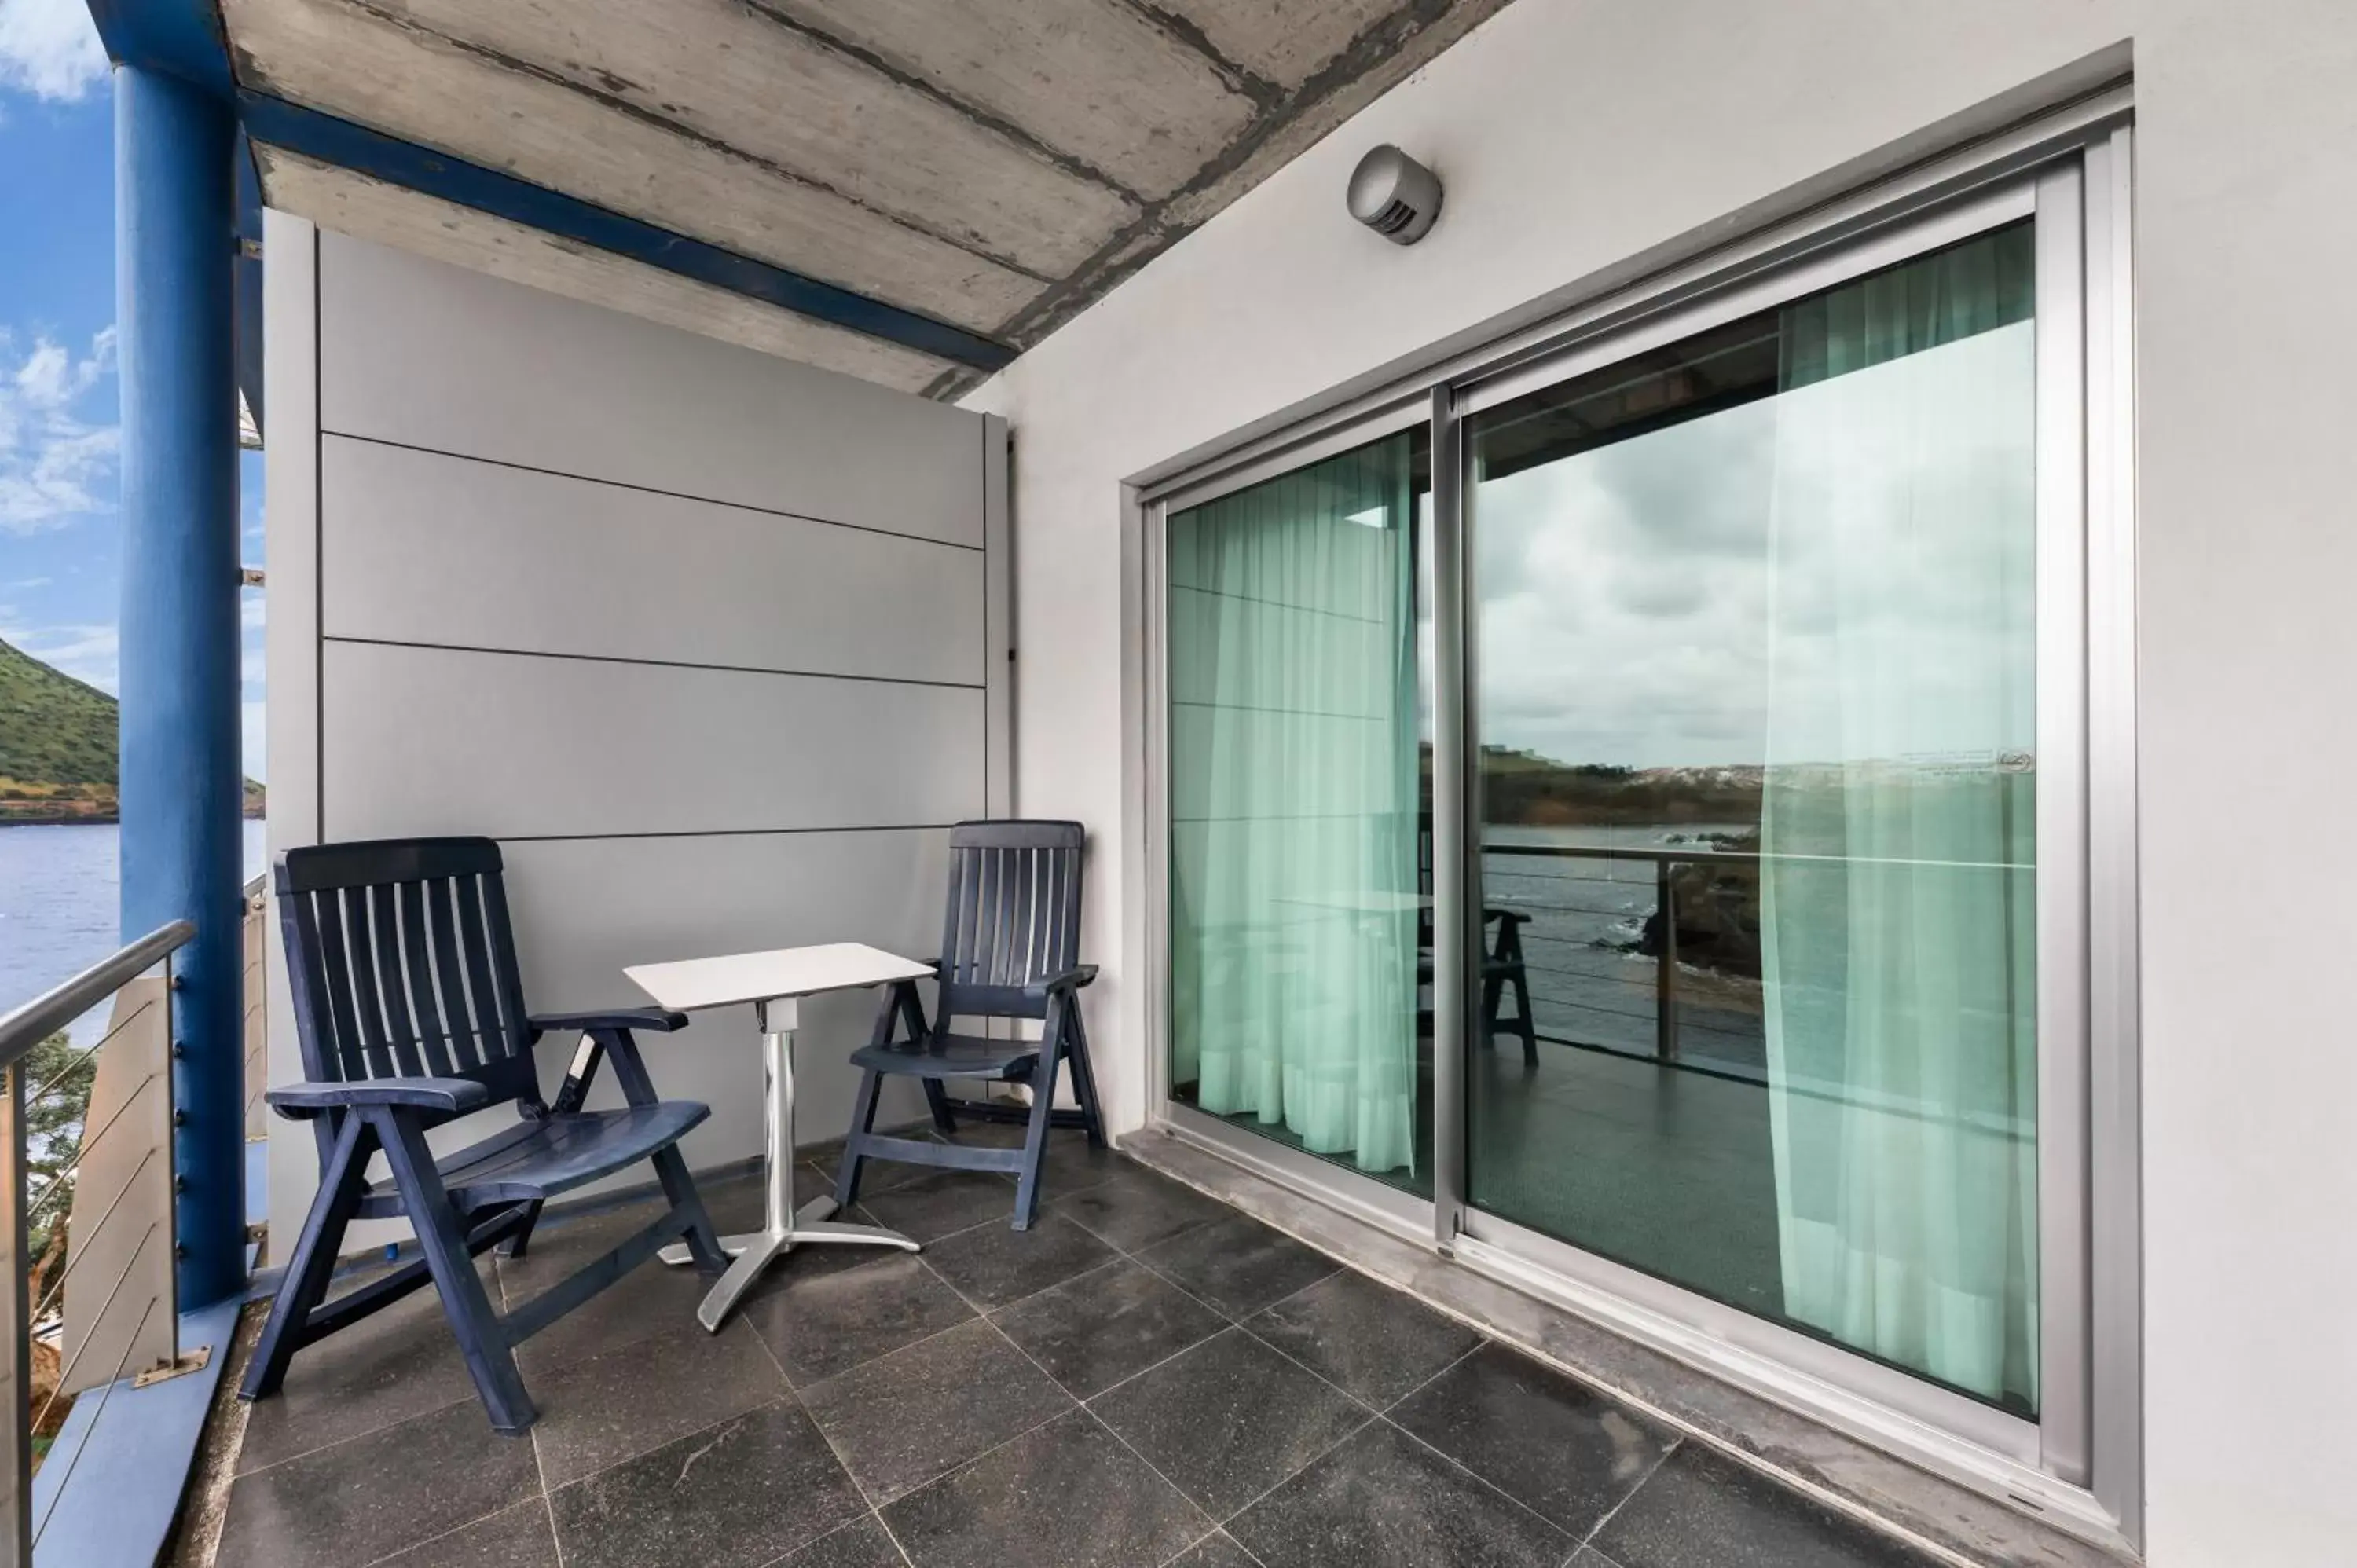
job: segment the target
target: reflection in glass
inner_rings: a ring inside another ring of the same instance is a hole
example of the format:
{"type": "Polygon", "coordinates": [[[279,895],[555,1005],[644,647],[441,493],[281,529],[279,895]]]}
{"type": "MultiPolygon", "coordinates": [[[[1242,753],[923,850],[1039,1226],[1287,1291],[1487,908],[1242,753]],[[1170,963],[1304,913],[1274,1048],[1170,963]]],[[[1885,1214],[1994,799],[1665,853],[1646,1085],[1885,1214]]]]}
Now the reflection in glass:
{"type": "Polygon", "coordinates": [[[1477,1040],[1469,1059],[1469,1198],[1479,1207],[2029,1414],[2037,1409],[2033,376],[2031,230],[2018,224],[1484,412],[1470,425],[1483,903],[1519,910],[1542,1047],[1537,1069],[1477,1040]]]}
{"type": "Polygon", "coordinates": [[[1419,427],[1169,516],[1167,526],[1170,976],[1169,1061],[1174,1097],[1402,1187],[1429,1192],[1429,1067],[1419,1049],[1418,966],[1429,893],[1417,836],[1422,789],[1416,605],[1419,498],[1426,489],[1427,434],[1419,427]]]}

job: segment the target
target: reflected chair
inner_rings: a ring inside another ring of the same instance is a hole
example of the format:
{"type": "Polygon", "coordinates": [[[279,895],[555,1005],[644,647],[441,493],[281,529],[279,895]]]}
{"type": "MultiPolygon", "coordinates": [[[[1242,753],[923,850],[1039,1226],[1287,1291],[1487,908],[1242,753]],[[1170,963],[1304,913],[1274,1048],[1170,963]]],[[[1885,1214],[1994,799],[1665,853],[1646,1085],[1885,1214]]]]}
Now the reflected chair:
{"type": "Polygon", "coordinates": [[[513,1360],[513,1348],[682,1238],[701,1272],[717,1275],[727,1262],[676,1144],[710,1113],[705,1104],[658,1099],[632,1034],[685,1026],[684,1015],[648,1009],[534,1015],[525,1012],[498,845],[487,838],[358,842],[289,850],[275,866],[275,888],[306,1081],[266,1093],[278,1115],[314,1123],[321,1181],[240,1392],[248,1401],[276,1392],[296,1351],[370,1315],[432,1281],[493,1427],[516,1434],[536,1419],[513,1360]],[[642,1161],[649,1161],[670,1207],[653,1224],[503,1317],[495,1314],[473,1259],[495,1244],[521,1256],[545,1200],[642,1161]],[[348,1227],[355,1219],[407,1219],[423,1257],[330,1301],[325,1297],[348,1227]],[[425,1141],[429,1128],[501,1103],[515,1106],[518,1122],[438,1157],[425,1141]],[[541,1098],[532,1045],[544,1033],[576,1031],[584,1036],[553,1105],[541,1098]],[[595,1112],[581,1108],[602,1058],[609,1058],[626,1105],[595,1112]],[[367,1166],[381,1149],[392,1174],[371,1185],[367,1166]]]}
{"type": "MultiPolygon", "coordinates": [[[[1510,908],[1487,905],[1482,911],[1483,931],[1480,959],[1480,1015],[1483,1047],[1493,1047],[1497,1035],[1509,1033],[1521,1040],[1525,1067],[1537,1066],[1537,1042],[1521,931],[1532,917],[1510,908]],[[1517,1009],[1511,1019],[1501,1014],[1505,996],[1511,989],[1517,1009]],[[1492,939],[1488,932],[1494,926],[1498,934],[1492,939]]],[[[1418,981],[1427,986],[1435,980],[1433,914],[1428,907],[1420,916],[1418,929],[1418,981]]],[[[1432,827],[1429,813],[1419,818],[1419,854],[1423,887],[1428,892],[1432,886],[1432,827]]],[[[1428,1009],[1420,1009],[1420,1030],[1429,1032],[1432,1019],[1428,1009]]]]}
{"type": "Polygon", "coordinates": [[[934,1020],[929,1026],[915,981],[897,983],[882,999],[870,1044],[850,1058],[863,1071],[834,1195],[842,1208],[856,1202],[865,1161],[880,1158],[940,1167],[1002,1172],[1017,1176],[1013,1229],[1027,1230],[1036,1220],[1048,1132],[1052,1125],[1082,1129],[1093,1148],[1105,1142],[1078,996],[1097,971],[1077,961],[1085,832],[1077,822],[983,821],[954,825],[934,1020]],[[1020,1148],[985,1148],[877,1133],[873,1129],[881,1081],[895,1075],[920,1079],[937,1130],[953,1133],[959,1117],[1024,1123],[1028,1132],[1020,1148]],[[951,1099],[942,1080],[952,1078],[1025,1084],[1031,1092],[1029,1107],[951,1099]],[[1068,1067],[1077,1109],[1054,1108],[1060,1071],[1068,1067]],[[951,1032],[959,1019],[1001,1026],[978,1034],[951,1032]],[[1012,1037],[1023,1021],[1039,1022],[1038,1040],[1012,1037]]]}

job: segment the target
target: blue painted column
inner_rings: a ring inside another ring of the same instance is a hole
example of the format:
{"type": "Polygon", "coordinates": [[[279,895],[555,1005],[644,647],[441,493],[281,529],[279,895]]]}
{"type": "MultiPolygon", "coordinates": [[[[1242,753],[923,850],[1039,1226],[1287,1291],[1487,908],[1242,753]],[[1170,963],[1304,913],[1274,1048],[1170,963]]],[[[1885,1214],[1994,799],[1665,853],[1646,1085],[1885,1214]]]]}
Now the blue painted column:
{"type": "Polygon", "coordinates": [[[174,1030],[180,1310],[188,1311],[243,1290],[239,508],[233,347],[233,119],[226,103],[167,74],[124,65],[115,71],[119,366],[122,410],[120,678],[122,931],[126,941],[176,918],[192,919],[199,934],[175,962],[174,1030]]]}

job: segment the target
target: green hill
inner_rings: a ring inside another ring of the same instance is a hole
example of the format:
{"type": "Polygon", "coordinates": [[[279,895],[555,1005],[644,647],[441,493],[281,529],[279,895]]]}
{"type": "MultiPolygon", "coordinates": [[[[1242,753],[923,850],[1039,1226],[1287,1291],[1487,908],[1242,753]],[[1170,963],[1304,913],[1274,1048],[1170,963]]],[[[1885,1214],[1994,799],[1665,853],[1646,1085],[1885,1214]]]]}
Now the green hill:
{"type": "MultiPolygon", "coordinates": [[[[117,700],[0,640],[0,822],[113,821],[117,813],[118,733],[117,700]]],[[[260,816],[264,800],[262,785],[245,782],[245,814],[260,816]]]]}

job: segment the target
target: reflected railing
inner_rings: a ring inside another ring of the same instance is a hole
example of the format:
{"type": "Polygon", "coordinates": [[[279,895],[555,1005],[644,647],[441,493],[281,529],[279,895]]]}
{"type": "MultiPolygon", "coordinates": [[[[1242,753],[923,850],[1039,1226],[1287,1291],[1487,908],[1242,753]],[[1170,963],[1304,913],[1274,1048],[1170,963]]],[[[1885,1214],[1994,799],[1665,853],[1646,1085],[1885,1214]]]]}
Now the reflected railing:
{"type": "Polygon", "coordinates": [[[1765,1078],[1765,1039],[1759,974],[1758,870],[1761,856],[1749,851],[1490,842],[1483,844],[1483,903],[1523,914],[1523,966],[1540,1040],[1558,1045],[1652,1058],[1659,1062],[1748,1079],[1765,1078]]]}
{"type": "Polygon", "coordinates": [[[178,1369],[171,1050],[171,956],[196,934],[190,921],[173,921],[0,1019],[0,1383],[10,1416],[0,1423],[0,1568],[31,1563],[44,1521],[72,1481],[90,1432],[119,1388],[178,1369]],[[70,1026],[112,999],[104,1030],[88,1046],[74,1044],[70,1026]],[[51,1451],[78,1400],[89,1396],[100,1402],[74,1425],[81,1440],[51,1451]],[[36,1517],[34,1475],[43,1470],[41,1514],[36,1517]]]}

